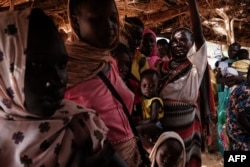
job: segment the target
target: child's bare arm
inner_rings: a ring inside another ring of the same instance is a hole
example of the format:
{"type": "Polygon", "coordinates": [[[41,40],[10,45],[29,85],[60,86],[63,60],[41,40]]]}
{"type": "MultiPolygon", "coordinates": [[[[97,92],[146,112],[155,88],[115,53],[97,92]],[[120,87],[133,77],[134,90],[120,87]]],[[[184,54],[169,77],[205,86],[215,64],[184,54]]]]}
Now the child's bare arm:
{"type": "Polygon", "coordinates": [[[151,105],[151,117],[150,121],[153,122],[157,122],[158,120],[159,110],[161,109],[161,105],[159,101],[158,100],[154,100],[151,105]]]}

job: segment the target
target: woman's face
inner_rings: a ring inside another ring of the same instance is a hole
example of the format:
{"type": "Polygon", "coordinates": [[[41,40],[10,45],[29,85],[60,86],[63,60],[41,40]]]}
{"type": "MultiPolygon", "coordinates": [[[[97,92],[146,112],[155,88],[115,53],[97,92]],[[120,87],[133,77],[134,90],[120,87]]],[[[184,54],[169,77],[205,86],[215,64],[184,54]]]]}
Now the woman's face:
{"type": "Polygon", "coordinates": [[[184,30],[179,30],[181,31],[177,31],[172,35],[171,44],[171,50],[174,57],[175,58],[181,58],[186,57],[189,50],[192,46],[193,42],[192,39],[191,34],[184,30]]]}
{"type": "MultiPolygon", "coordinates": [[[[29,30],[28,39],[28,43],[26,63],[25,80],[24,86],[25,100],[25,105],[27,109],[30,113],[44,117],[48,117],[54,114],[57,108],[58,109],[63,98],[66,86],[67,78],[66,64],[67,62],[67,55],[62,38],[55,28],[51,28],[47,30],[39,30],[33,31],[29,30]]],[[[32,29],[31,25],[28,29],[32,29]]]]}
{"type": "Polygon", "coordinates": [[[142,52],[145,56],[149,57],[151,54],[152,50],[153,50],[156,43],[156,40],[153,34],[147,33],[143,35],[142,44],[142,52]]]}
{"type": "Polygon", "coordinates": [[[156,157],[156,162],[158,166],[159,167],[175,167],[178,160],[181,154],[181,148],[182,148],[180,144],[176,139],[174,144],[173,141],[169,142],[169,139],[168,139],[159,146],[157,150],[156,157]],[[176,144],[178,144],[177,147],[176,146],[175,148],[176,144]]]}
{"type": "Polygon", "coordinates": [[[95,0],[91,1],[90,0],[86,2],[83,2],[83,4],[79,6],[79,10],[77,18],[78,23],[80,31],[80,38],[84,41],[98,48],[109,48],[113,45],[117,38],[118,34],[118,29],[119,23],[118,14],[113,0],[109,0],[99,1],[95,0]]]}

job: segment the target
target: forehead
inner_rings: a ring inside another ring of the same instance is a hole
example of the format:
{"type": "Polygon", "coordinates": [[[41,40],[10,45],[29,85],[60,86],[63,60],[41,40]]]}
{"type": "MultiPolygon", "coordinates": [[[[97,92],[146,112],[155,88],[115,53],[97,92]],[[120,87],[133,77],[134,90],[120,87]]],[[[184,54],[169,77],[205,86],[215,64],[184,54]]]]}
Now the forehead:
{"type": "Polygon", "coordinates": [[[191,34],[184,30],[180,30],[176,31],[172,36],[172,39],[179,38],[183,38],[190,39],[191,35],[191,34]]]}
{"type": "Polygon", "coordinates": [[[104,0],[96,2],[98,1],[96,0],[87,0],[83,2],[82,2],[79,7],[78,9],[84,16],[93,15],[97,15],[112,14],[116,14],[118,15],[115,4],[113,0],[104,0]]]}
{"type": "Polygon", "coordinates": [[[238,46],[234,45],[230,45],[229,48],[229,50],[239,50],[240,48],[238,46]]]}

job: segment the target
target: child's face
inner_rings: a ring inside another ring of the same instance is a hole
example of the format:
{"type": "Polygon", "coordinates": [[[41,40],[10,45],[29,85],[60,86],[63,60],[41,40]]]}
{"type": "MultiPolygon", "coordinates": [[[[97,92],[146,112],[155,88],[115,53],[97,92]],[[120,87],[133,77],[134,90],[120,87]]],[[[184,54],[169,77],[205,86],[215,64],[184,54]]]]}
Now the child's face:
{"type": "Polygon", "coordinates": [[[79,8],[79,15],[78,13],[77,20],[79,25],[80,33],[80,38],[90,44],[98,48],[109,48],[113,45],[117,38],[119,22],[118,15],[115,5],[114,1],[112,0],[106,0],[100,1],[94,0],[92,1],[88,0],[87,2],[83,2],[83,3],[79,8]]]}
{"type": "Polygon", "coordinates": [[[181,154],[182,150],[181,144],[176,140],[169,142],[169,139],[168,139],[159,146],[157,150],[156,157],[156,162],[158,166],[159,167],[175,167],[176,164],[181,154]]]}
{"type": "Polygon", "coordinates": [[[29,31],[28,38],[28,43],[26,63],[25,78],[24,88],[25,98],[25,105],[28,111],[33,114],[38,115],[44,117],[48,117],[54,114],[54,113],[60,106],[60,104],[64,96],[67,80],[67,70],[66,72],[67,55],[62,38],[61,38],[59,33],[54,29],[51,28],[47,30],[29,31]]]}
{"type": "Polygon", "coordinates": [[[168,45],[166,44],[157,44],[158,54],[161,58],[167,55],[168,53],[168,45]]]}
{"type": "Polygon", "coordinates": [[[126,79],[128,77],[130,70],[131,65],[131,61],[129,55],[126,53],[120,53],[116,58],[119,71],[119,73],[122,79],[126,79]]]}
{"type": "Polygon", "coordinates": [[[142,51],[145,55],[146,56],[150,56],[151,53],[154,48],[154,47],[156,43],[156,39],[155,38],[152,34],[148,33],[147,33],[143,36],[142,45],[142,51]]]}
{"type": "Polygon", "coordinates": [[[155,96],[156,96],[157,89],[158,85],[158,79],[156,75],[148,75],[144,77],[141,80],[141,92],[143,96],[147,98],[151,98],[155,96]]]}

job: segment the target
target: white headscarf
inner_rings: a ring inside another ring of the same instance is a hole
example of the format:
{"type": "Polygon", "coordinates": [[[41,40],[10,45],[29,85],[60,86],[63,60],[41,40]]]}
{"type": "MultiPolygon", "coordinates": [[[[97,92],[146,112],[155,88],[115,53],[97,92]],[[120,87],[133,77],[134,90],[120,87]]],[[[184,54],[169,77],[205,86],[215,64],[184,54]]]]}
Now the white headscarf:
{"type": "Polygon", "coordinates": [[[27,46],[27,42],[29,19],[31,8],[24,11],[4,12],[0,13],[0,88],[0,130],[1,134],[0,139],[0,160],[1,164],[7,167],[23,166],[30,167],[36,167],[40,166],[53,167],[58,166],[63,167],[67,166],[72,157],[74,156],[75,148],[80,147],[88,140],[92,140],[92,147],[94,151],[102,147],[106,138],[107,132],[107,128],[99,118],[95,111],[83,107],[67,100],[62,101],[62,107],[56,111],[54,115],[48,118],[41,118],[28,112],[24,106],[24,83],[26,60],[25,50],[27,46]]]}
{"type": "Polygon", "coordinates": [[[177,133],[172,131],[170,131],[162,133],[160,137],[159,137],[152,150],[149,156],[150,159],[152,164],[151,163],[151,167],[154,167],[156,162],[156,154],[159,146],[168,139],[172,139],[171,138],[178,140],[181,143],[182,147],[182,152],[178,160],[177,159],[176,167],[185,167],[186,156],[185,147],[183,140],[177,133]]]}

